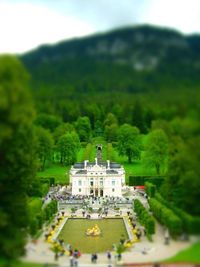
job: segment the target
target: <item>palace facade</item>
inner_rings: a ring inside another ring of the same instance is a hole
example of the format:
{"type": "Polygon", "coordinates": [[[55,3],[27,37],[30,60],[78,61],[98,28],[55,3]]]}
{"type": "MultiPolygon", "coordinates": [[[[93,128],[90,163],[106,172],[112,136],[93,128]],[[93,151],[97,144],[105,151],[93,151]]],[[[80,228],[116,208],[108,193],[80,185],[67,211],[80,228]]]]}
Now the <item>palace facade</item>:
{"type": "Polygon", "coordinates": [[[90,162],[86,160],[80,163],[76,163],[71,167],[70,174],[70,183],[72,187],[72,195],[103,196],[113,196],[117,197],[122,195],[122,187],[125,183],[125,172],[123,166],[117,163],[111,162],[108,159],[105,163],[101,159],[101,154],[102,146],[98,145],[97,148],[97,158],[95,158],[95,162],[90,162]]]}

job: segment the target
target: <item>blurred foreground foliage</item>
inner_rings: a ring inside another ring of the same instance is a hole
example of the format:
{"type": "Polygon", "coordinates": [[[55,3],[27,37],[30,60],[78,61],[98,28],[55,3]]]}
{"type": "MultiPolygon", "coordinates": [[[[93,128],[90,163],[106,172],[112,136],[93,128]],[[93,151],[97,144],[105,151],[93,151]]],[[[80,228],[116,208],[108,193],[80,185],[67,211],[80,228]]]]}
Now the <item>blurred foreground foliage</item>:
{"type": "Polygon", "coordinates": [[[28,89],[28,74],[17,58],[9,56],[0,56],[0,115],[1,119],[0,124],[0,191],[1,198],[0,207],[0,256],[3,256],[7,258],[15,258],[23,254],[28,223],[27,200],[27,191],[35,176],[35,151],[34,147],[35,139],[33,131],[32,123],[35,115],[30,95],[28,89]]]}

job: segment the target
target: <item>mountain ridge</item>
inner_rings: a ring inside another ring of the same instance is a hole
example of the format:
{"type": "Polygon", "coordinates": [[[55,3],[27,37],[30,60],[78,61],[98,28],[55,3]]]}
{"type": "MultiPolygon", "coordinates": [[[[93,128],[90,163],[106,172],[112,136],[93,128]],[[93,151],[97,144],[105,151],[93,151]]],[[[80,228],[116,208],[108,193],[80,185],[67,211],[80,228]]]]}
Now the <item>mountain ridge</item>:
{"type": "Polygon", "coordinates": [[[44,45],[28,53],[19,56],[33,77],[33,84],[37,89],[45,86],[68,92],[75,92],[106,91],[126,91],[131,92],[142,91],[174,86],[174,88],[185,86],[195,86],[200,83],[200,79],[198,74],[200,70],[200,35],[185,35],[175,30],[147,25],[122,28],[99,34],[70,40],[65,40],[53,45],[44,45]],[[74,87],[73,91],[68,88],[74,87]]]}

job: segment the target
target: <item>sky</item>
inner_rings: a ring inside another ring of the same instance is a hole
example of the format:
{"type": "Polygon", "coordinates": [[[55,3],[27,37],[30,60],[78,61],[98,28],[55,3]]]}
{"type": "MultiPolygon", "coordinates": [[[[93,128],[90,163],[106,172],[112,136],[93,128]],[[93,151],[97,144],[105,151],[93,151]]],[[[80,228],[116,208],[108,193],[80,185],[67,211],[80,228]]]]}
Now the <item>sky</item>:
{"type": "Polygon", "coordinates": [[[33,49],[43,44],[50,44],[71,38],[85,36],[100,32],[105,32],[109,30],[126,26],[145,24],[150,24],[158,26],[173,28],[185,34],[200,33],[200,0],[0,0],[0,54],[5,53],[23,53],[33,49]]]}

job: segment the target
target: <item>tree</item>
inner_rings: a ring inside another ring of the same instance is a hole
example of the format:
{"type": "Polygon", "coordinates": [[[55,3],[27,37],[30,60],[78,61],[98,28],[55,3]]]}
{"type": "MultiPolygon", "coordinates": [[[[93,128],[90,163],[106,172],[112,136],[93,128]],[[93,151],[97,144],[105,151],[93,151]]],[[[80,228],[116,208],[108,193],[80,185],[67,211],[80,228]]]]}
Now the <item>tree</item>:
{"type": "Polygon", "coordinates": [[[130,164],[132,160],[133,159],[140,159],[141,151],[141,141],[139,129],[128,124],[124,124],[119,128],[118,135],[118,148],[120,155],[123,155],[128,157],[128,160],[130,164]]]}
{"type": "Polygon", "coordinates": [[[122,105],[116,104],[114,104],[112,111],[113,113],[116,117],[119,122],[119,123],[123,123],[123,109],[122,105]]]}
{"type": "Polygon", "coordinates": [[[41,126],[46,129],[50,130],[52,132],[61,124],[61,120],[60,118],[53,115],[45,114],[39,114],[36,119],[35,122],[35,124],[41,126]]]}
{"type": "Polygon", "coordinates": [[[98,121],[95,121],[94,130],[94,135],[97,136],[102,136],[103,134],[103,128],[102,124],[100,120],[96,120],[98,121]]]}
{"type": "Polygon", "coordinates": [[[114,114],[110,113],[109,112],[104,122],[104,126],[109,126],[113,124],[118,124],[117,118],[116,118],[114,114]]]}
{"type": "Polygon", "coordinates": [[[75,162],[77,153],[80,147],[80,141],[78,135],[74,132],[70,133],[68,133],[60,137],[58,141],[57,148],[60,154],[60,163],[63,164],[67,164],[67,165],[71,164],[75,162]]]}
{"type": "Polygon", "coordinates": [[[153,166],[156,168],[156,172],[159,176],[160,175],[162,166],[164,168],[168,158],[168,139],[164,131],[160,129],[158,129],[149,133],[147,140],[146,146],[146,150],[144,155],[144,159],[147,165],[152,166],[153,166]]]}
{"type": "Polygon", "coordinates": [[[59,125],[55,130],[53,134],[54,139],[55,143],[56,145],[60,137],[68,132],[72,132],[75,131],[74,126],[72,124],[68,123],[63,123],[59,125]]]}
{"type": "Polygon", "coordinates": [[[145,125],[145,127],[148,131],[151,127],[152,122],[155,118],[155,115],[152,109],[151,110],[150,108],[146,110],[144,117],[145,125]]]}
{"type": "Polygon", "coordinates": [[[44,170],[45,168],[46,161],[51,158],[52,151],[53,149],[54,141],[52,136],[50,132],[47,130],[41,127],[37,127],[36,129],[37,143],[37,152],[40,162],[41,170],[44,170]]]}
{"type": "Polygon", "coordinates": [[[173,150],[171,150],[168,175],[162,188],[162,193],[165,198],[174,205],[179,207],[191,214],[196,215],[200,215],[200,206],[195,203],[199,203],[198,202],[200,195],[200,171],[199,167],[200,155],[200,136],[191,136],[187,142],[182,139],[177,137],[175,142],[173,144],[173,150]]]}
{"type": "Polygon", "coordinates": [[[91,134],[91,124],[89,118],[86,116],[82,117],[79,117],[75,124],[75,127],[80,139],[80,141],[84,142],[88,142],[90,138],[91,134]]]}
{"type": "Polygon", "coordinates": [[[101,113],[100,106],[99,106],[94,102],[92,102],[92,103],[84,105],[84,115],[88,116],[89,120],[90,120],[92,129],[94,129],[95,123],[96,121],[101,119],[102,114],[101,113]]]}
{"type": "Polygon", "coordinates": [[[34,179],[35,173],[35,141],[32,124],[34,117],[34,111],[28,88],[28,75],[22,64],[15,57],[7,56],[0,56],[0,105],[0,164],[0,193],[1,197],[0,208],[0,256],[9,259],[15,258],[22,255],[24,251],[25,240],[27,232],[28,223],[27,200],[27,192],[28,188],[34,179]]]}
{"type": "Polygon", "coordinates": [[[107,141],[109,142],[116,141],[117,139],[118,122],[117,119],[114,114],[110,113],[109,112],[104,122],[104,127],[105,125],[104,131],[104,135],[107,141]]]}
{"type": "Polygon", "coordinates": [[[132,124],[138,128],[142,133],[145,133],[146,131],[144,118],[143,109],[141,103],[138,101],[136,101],[136,102],[133,109],[133,113],[132,124]]]}
{"type": "Polygon", "coordinates": [[[117,141],[117,134],[118,128],[119,128],[117,124],[112,124],[110,125],[106,125],[105,127],[104,134],[106,141],[110,142],[117,141]]]}

